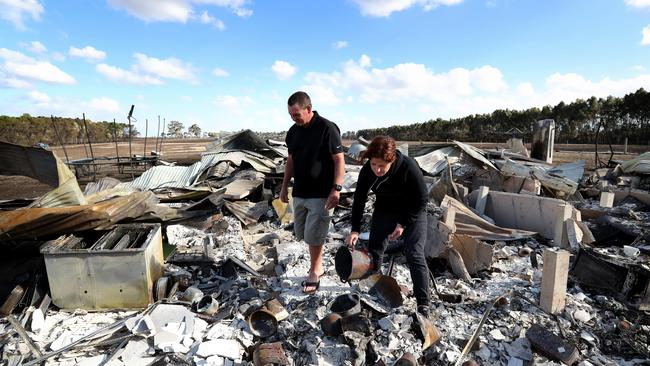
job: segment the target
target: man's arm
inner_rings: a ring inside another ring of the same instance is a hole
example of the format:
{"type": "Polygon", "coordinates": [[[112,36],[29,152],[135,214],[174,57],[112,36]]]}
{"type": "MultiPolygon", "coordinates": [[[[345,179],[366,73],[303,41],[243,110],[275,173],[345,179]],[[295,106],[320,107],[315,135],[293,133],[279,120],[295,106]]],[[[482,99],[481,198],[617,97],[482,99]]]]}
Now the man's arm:
{"type": "Polygon", "coordinates": [[[289,153],[285,166],[284,176],[283,180],[280,195],[280,200],[285,203],[288,203],[288,186],[289,182],[293,176],[294,172],[293,161],[292,155],[289,153]]]}
{"type": "Polygon", "coordinates": [[[343,153],[336,153],[331,155],[334,163],[334,180],[332,184],[332,188],[328,197],[326,205],[326,209],[331,209],[337,206],[339,201],[340,196],[340,192],[334,189],[334,185],[342,185],[345,173],[345,162],[344,158],[343,153]]]}

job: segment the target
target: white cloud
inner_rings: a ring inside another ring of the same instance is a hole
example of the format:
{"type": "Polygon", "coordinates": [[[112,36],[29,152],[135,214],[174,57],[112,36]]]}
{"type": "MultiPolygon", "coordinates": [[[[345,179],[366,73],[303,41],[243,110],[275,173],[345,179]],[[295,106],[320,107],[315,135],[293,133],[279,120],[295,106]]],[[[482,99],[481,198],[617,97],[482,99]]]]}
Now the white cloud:
{"type": "Polygon", "coordinates": [[[336,106],[341,104],[341,100],[336,94],[332,87],[328,87],[324,85],[303,85],[300,89],[308,93],[314,101],[318,101],[318,105],[336,106]]]}
{"type": "Polygon", "coordinates": [[[332,48],[337,49],[342,49],[348,47],[348,42],[346,41],[337,41],[332,44],[332,48]]]}
{"type": "Polygon", "coordinates": [[[31,83],[27,82],[27,81],[8,76],[2,72],[0,72],[0,87],[4,87],[14,89],[27,89],[31,87],[31,83]]]}
{"type": "Polygon", "coordinates": [[[503,75],[500,70],[496,68],[489,65],[486,65],[471,71],[471,77],[474,83],[478,89],[488,92],[497,92],[502,90],[507,89],[507,85],[503,79],[503,75]]]}
{"type": "Polygon", "coordinates": [[[252,10],[246,7],[249,1],[247,0],[108,0],[109,4],[116,8],[125,10],[134,17],[149,22],[178,22],[185,23],[189,20],[194,19],[201,21],[201,15],[196,16],[195,6],[214,6],[227,8],[240,17],[248,17],[252,15],[252,10]]]}
{"type": "Polygon", "coordinates": [[[650,24],[642,29],[642,37],[641,44],[644,45],[650,45],[650,24]]]}
{"type": "Polygon", "coordinates": [[[44,10],[42,5],[39,0],[0,0],[0,17],[5,20],[11,23],[19,30],[25,30],[25,18],[30,17],[34,20],[39,21],[44,10]]]}
{"type": "Polygon", "coordinates": [[[441,5],[448,6],[455,5],[460,3],[464,0],[353,0],[359,7],[363,15],[377,17],[387,17],[391,15],[391,13],[405,10],[413,6],[421,6],[423,10],[428,11],[441,5]]]}
{"type": "Polygon", "coordinates": [[[281,60],[276,60],[271,68],[274,73],[278,79],[282,80],[286,80],[290,78],[294,75],[296,71],[296,67],[285,61],[281,60]]]}
{"type": "Polygon", "coordinates": [[[20,52],[11,50],[4,48],[0,48],[0,58],[4,59],[8,61],[21,62],[28,63],[35,62],[35,61],[32,57],[27,56],[20,52]]]}
{"type": "Polygon", "coordinates": [[[203,11],[199,16],[198,18],[201,23],[206,24],[210,24],[214,26],[216,28],[222,31],[226,29],[224,22],[209,15],[207,11],[203,11]]]}
{"type": "Polygon", "coordinates": [[[29,87],[32,81],[49,83],[54,84],[72,84],[76,83],[74,78],[51,63],[46,61],[40,61],[25,55],[20,52],[15,51],[4,48],[0,48],[0,58],[5,60],[0,66],[0,84],[8,87],[19,88],[29,87]]]}
{"type": "Polygon", "coordinates": [[[61,62],[65,61],[66,58],[65,55],[59,52],[53,52],[51,55],[52,59],[55,61],[61,62]]]}
{"type": "Polygon", "coordinates": [[[90,108],[96,111],[119,112],[121,108],[119,102],[113,99],[106,97],[101,97],[97,98],[93,98],[88,104],[90,108]]]}
{"type": "Polygon", "coordinates": [[[48,50],[47,49],[41,42],[37,41],[32,41],[28,47],[26,48],[30,51],[36,53],[44,53],[48,50]]]}
{"type": "Polygon", "coordinates": [[[190,102],[192,101],[192,97],[191,96],[183,95],[185,96],[181,96],[181,100],[185,102],[190,102]]]}
{"type": "Polygon", "coordinates": [[[212,74],[217,77],[226,77],[230,76],[229,72],[223,69],[219,68],[215,68],[212,70],[212,74]]]}
{"type": "Polygon", "coordinates": [[[243,115],[250,106],[254,103],[252,98],[248,96],[241,96],[241,97],[229,95],[220,95],[215,98],[214,104],[220,107],[224,108],[229,112],[233,114],[239,115],[243,115]]]}
{"type": "Polygon", "coordinates": [[[361,56],[359,62],[359,66],[363,68],[370,67],[372,64],[370,57],[364,54],[364,55],[361,56]]]}
{"type": "Polygon", "coordinates": [[[60,97],[52,97],[45,93],[35,90],[33,90],[25,94],[23,100],[28,103],[18,103],[14,105],[15,114],[28,112],[33,115],[48,115],[52,114],[56,115],[73,117],[77,116],[80,117],[80,110],[85,112],[86,117],[96,121],[101,120],[110,120],[115,117],[115,114],[121,111],[120,103],[114,99],[104,96],[91,98],[90,100],[82,100],[74,98],[60,97]]]}
{"type": "Polygon", "coordinates": [[[133,67],[136,70],[162,78],[180,80],[195,83],[196,79],[192,65],[175,58],[160,59],[148,56],[141,53],[135,53],[134,56],[138,63],[133,67]]]}
{"type": "Polygon", "coordinates": [[[7,61],[2,67],[4,71],[17,77],[35,81],[41,81],[54,84],[73,84],[76,82],[74,78],[49,62],[39,61],[29,64],[18,63],[7,61]]]}
{"type": "Polygon", "coordinates": [[[530,82],[523,82],[518,85],[516,89],[516,93],[521,96],[531,96],[535,94],[535,90],[533,86],[530,82]]]}
{"type": "Polygon", "coordinates": [[[630,6],[640,8],[646,7],[650,7],[650,0],[625,0],[625,3],[630,6]]]}
{"type": "Polygon", "coordinates": [[[96,71],[104,76],[111,81],[123,84],[144,85],[161,85],[165,83],[158,78],[147,75],[142,75],[132,71],[123,69],[102,63],[96,66],[96,71]]]}
{"type": "Polygon", "coordinates": [[[35,90],[28,93],[28,95],[29,99],[37,104],[44,105],[44,104],[48,104],[51,100],[50,96],[48,94],[38,91],[35,90]]]}
{"type": "Polygon", "coordinates": [[[164,84],[164,79],[169,79],[185,81],[191,83],[198,83],[194,70],[192,65],[175,58],[160,59],[140,53],[135,53],[134,56],[136,63],[132,65],[130,70],[128,70],[102,63],[96,66],[96,71],[112,81],[125,84],[144,85],[160,85],[164,84]]]}
{"type": "Polygon", "coordinates": [[[632,70],[641,72],[646,71],[646,67],[642,65],[635,65],[631,67],[632,70]]]}
{"type": "MultiPolygon", "coordinates": [[[[510,88],[503,72],[495,66],[486,65],[472,69],[458,67],[442,72],[435,72],[424,64],[404,63],[384,68],[371,67],[367,59],[362,57],[357,61],[349,60],[339,68],[328,73],[308,72],[304,79],[305,83],[301,88],[311,95],[315,105],[370,104],[376,110],[387,108],[408,109],[410,104],[412,112],[425,118],[440,117],[444,118],[464,116],[475,113],[489,113],[496,109],[511,108],[519,109],[558,103],[563,100],[568,103],[578,98],[587,98],[591,96],[604,97],[610,95],[621,96],[642,87],[650,90],[650,74],[643,74],[633,78],[619,79],[604,78],[600,80],[590,80],[576,73],[554,74],[549,75],[542,86],[523,81],[510,88]]],[[[385,118],[393,123],[400,117],[389,115],[385,118]]],[[[411,116],[406,119],[418,118],[411,116]]]]}
{"type": "Polygon", "coordinates": [[[83,58],[90,62],[96,62],[104,60],[106,57],[106,52],[96,49],[91,46],[86,46],[82,48],[79,48],[71,46],[69,50],[69,55],[73,57],[83,58]]]}

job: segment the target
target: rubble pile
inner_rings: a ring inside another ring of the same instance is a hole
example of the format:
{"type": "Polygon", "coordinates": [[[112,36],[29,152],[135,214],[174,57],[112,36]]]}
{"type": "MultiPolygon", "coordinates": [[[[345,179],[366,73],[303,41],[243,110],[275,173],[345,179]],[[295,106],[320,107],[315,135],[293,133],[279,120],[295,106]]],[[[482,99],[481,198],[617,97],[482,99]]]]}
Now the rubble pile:
{"type": "MultiPolygon", "coordinates": [[[[416,313],[410,275],[399,239],[391,242],[381,272],[359,276],[342,272],[344,258],[355,256],[342,242],[350,230],[350,207],[366,139],[357,140],[347,149],[345,186],[332,219],[323,260],[325,271],[316,294],[304,294],[301,285],[310,267],[307,247],[293,237],[291,205],[278,200],[287,151],[280,141],[265,141],[249,130],[211,144],[201,160],[188,167],[155,166],[130,183],[107,179],[87,187],[83,195],[64,165],[53,159],[48,172],[22,172],[51,182],[55,192],[44,199],[3,202],[0,208],[0,244],[6,252],[0,296],[0,345],[2,365],[538,365],[646,365],[650,359],[650,159],[647,153],[585,174],[583,162],[552,166],[552,138],[548,142],[550,122],[540,121],[541,131],[530,153],[518,138],[508,142],[508,149],[482,150],[457,141],[442,145],[404,145],[399,148],[418,161],[429,189],[427,254],[433,288],[430,319],[416,313]]],[[[375,199],[371,195],[366,205],[359,250],[367,244],[371,208],[375,199]]],[[[14,166],[3,174],[18,174],[14,166]]]]}

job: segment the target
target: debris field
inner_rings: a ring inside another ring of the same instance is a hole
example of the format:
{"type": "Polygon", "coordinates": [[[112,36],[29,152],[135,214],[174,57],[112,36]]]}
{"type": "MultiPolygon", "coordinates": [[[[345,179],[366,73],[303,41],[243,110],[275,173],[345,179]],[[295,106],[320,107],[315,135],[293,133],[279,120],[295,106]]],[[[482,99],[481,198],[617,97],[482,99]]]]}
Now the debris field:
{"type": "MultiPolygon", "coordinates": [[[[342,243],[349,232],[352,197],[367,142],[361,137],[346,149],[346,173],[341,198],[331,222],[324,255],[325,274],[316,293],[304,294],[301,284],[310,269],[307,245],[294,239],[292,207],[278,200],[288,150],[282,141],[263,140],[250,129],[213,142],[192,166],[179,166],[161,161],[128,183],[106,177],[87,185],[82,191],[72,170],[49,151],[0,142],[0,174],[29,176],[54,187],[42,197],[0,201],[0,246],[4,251],[0,273],[0,365],[459,365],[649,365],[650,359],[650,152],[586,172],[584,161],[553,166],[553,120],[538,121],[530,153],[520,138],[511,138],[503,149],[483,150],[455,140],[446,145],[404,144],[398,149],[417,160],[429,189],[427,255],[432,284],[431,318],[417,314],[410,275],[399,239],[391,242],[380,274],[354,277],[356,255],[342,243]]],[[[369,196],[358,251],[367,243],[371,207],[374,200],[369,196]]]]}

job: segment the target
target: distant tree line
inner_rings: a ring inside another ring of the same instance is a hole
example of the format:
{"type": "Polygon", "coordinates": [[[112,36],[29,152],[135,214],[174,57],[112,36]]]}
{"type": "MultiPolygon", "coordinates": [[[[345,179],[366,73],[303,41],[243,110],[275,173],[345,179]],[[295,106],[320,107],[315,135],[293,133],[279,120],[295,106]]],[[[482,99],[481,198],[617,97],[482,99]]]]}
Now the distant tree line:
{"type": "Polygon", "coordinates": [[[480,141],[505,141],[511,134],[519,135],[529,142],[532,137],[532,126],[535,121],[543,119],[554,119],[556,124],[556,141],[572,143],[593,143],[597,140],[602,143],[622,144],[627,136],[629,144],[650,145],[650,93],[641,88],[635,92],[628,94],[621,98],[615,97],[600,98],[592,97],[586,100],[578,99],[569,104],[561,102],[554,106],[547,105],[541,108],[533,108],[522,110],[499,109],[487,114],[479,114],[453,119],[437,119],[413,124],[346,132],[343,137],[353,138],[360,136],[371,138],[378,135],[389,135],[397,140],[416,141],[444,141],[450,139],[475,142],[480,141]]]}
{"type": "MultiPolygon", "coordinates": [[[[60,145],[51,117],[39,116],[35,117],[28,114],[24,114],[19,117],[15,117],[3,115],[0,116],[0,139],[13,143],[23,145],[32,145],[38,143],[45,143],[51,145],[60,145]]],[[[129,138],[129,124],[117,122],[116,123],[103,121],[96,122],[86,119],[89,137],[92,142],[110,142],[115,139],[120,142],[129,138]]],[[[87,141],[86,132],[82,119],[53,117],[61,140],[65,144],[75,144],[87,141]]],[[[139,133],[132,125],[131,133],[135,138],[139,133]]]]}
{"type": "MultiPolygon", "coordinates": [[[[69,144],[75,144],[84,142],[88,140],[82,119],[75,118],[53,117],[61,140],[58,137],[51,117],[39,116],[35,117],[28,114],[24,114],[18,117],[0,115],[0,139],[5,141],[22,145],[33,145],[39,143],[45,143],[49,145],[69,144]]],[[[128,123],[107,121],[92,121],[86,118],[86,124],[88,128],[88,134],[91,142],[99,142],[126,141],[129,137],[129,128],[128,123]]],[[[197,124],[193,124],[189,127],[187,132],[183,132],[184,126],[180,121],[170,121],[167,126],[168,134],[161,130],[161,136],[179,138],[208,136],[211,134],[204,133],[197,124]]],[[[132,125],[131,134],[134,138],[139,136],[140,132],[132,125]]]]}

